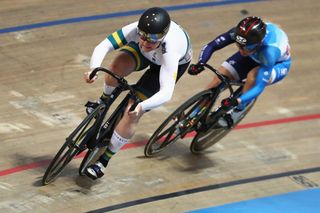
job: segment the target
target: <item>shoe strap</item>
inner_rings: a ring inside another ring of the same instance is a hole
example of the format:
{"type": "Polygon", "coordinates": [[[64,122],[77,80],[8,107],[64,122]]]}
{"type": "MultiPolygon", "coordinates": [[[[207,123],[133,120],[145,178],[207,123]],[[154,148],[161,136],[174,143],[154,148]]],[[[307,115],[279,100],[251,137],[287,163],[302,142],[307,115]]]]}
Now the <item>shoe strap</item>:
{"type": "Polygon", "coordinates": [[[88,101],[85,105],[85,107],[97,107],[95,106],[100,105],[96,102],[94,102],[88,101]]]}

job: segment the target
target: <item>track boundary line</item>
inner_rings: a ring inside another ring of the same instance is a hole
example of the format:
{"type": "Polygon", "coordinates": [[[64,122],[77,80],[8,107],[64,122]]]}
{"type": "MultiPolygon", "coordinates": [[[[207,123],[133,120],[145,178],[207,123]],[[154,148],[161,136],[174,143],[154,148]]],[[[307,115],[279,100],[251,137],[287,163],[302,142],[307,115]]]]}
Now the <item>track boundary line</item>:
{"type": "MultiPolygon", "coordinates": [[[[240,124],[234,128],[236,129],[234,130],[239,130],[244,129],[262,127],[272,125],[282,124],[287,123],[312,120],[319,119],[320,119],[320,114],[309,114],[311,115],[306,115],[293,117],[277,119],[251,123],[244,124],[240,124]]],[[[16,173],[31,169],[33,169],[47,165],[51,160],[52,159],[48,159],[46,160],[40,161],[11,168],[3,170],[0,171],[0,177],[5,176],[16,173]]],[[[143,146],[148,142],[146,141],[134,141],[130,143],[125,145],[122,149],[129,149],[138,147],[143,146]]],[[[84,152],[80,154],[75,158],[80,158],[84,157],[85,153],[86,152],[84,152]]],[[[190,133],[185,137],[193,137],[195,133],[190,133]]]]}

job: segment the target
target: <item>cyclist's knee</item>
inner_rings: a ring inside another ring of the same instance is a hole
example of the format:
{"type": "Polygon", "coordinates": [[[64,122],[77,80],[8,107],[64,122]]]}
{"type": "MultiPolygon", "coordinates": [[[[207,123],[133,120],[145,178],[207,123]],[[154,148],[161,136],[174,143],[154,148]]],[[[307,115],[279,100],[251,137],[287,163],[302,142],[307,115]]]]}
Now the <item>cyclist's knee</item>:
{"type": "Polygon", "coordinates": [[[255,81],[257,74],[258,69],[254,68],[256,69],[251,70],[247,75],[247,78],[246,78],[248,82],[255,82],[255,81]]]}
{"type": "Polygon", "coordinates": [[[234,76],[232,75],[231,71],[230,71],[224,67],[222,66],[221,65],[218,69],[219,72],[230,79],[231,80],[235,80],[234,76]]]}
{"type": "MultiPolygon", "coordinates": [[[[124,77],[130,74],[135,68],[135,62],[130,55],[124,52],[122,52],[117,56],[115,58],[109,66],[109,70],[110,70],[114,73],[122,77],[124,77]]],[[[111,76],[107,74],[105,76],[105,83],[112,86],[116,86],[118,85],[116,79],[111,76]]]]}
{"type": "Polygon", "coordinates": [[[128,54],[125,52],[120,52],[120,54],[116,56],[116,57],[110,65],[110,70],[111,70],[115,73],[123,77],[127,76],[128,75],[135,69],[135,62],[133,58],[128,54]]]}
{"type": "MultiPolygon", "coordinates": [[[[221,82],[221,81],[215,74],[212,80],[208,86],[208,88],[215,88],[219,86],[221,82]]],[[[232,80],[234,80],[234,78],[230,72],[225,68],[221,66],[218,69],[219,72],[225,76],[232,80]]]]}

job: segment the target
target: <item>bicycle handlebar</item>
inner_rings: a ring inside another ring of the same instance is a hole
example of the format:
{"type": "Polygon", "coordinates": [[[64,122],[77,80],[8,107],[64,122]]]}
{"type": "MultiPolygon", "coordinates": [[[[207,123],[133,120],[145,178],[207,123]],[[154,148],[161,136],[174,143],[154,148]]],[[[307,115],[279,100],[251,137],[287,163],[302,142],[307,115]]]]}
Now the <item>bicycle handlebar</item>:
{"type": "Polygon", "coordinates": [[[128,84],[127,80],[126,80],[122,77],[105,68],[101,67],[97,67],[90,73],[89,78],[90,80],[93,79],[96,74],[101,71],[102,72],[104,72],[110,75],[117,80],[120,85],[120,89],[123,91],[124,90],[129,90],[131,94],[133,99],[134,99],[134,102],[130,108],[129,111],[133,111],[137,105],[140,101],[138,97],[136,95],[135,89],[129,84],[128,84]]]}
{"type": "Polygon", "coordinates": [[[101,67],[97,67],[90,73],[89,78],[90,80],[93,79],[96,74],[101,71],[102,72],[104,72],[110,75],[117,80],[119,84],[123,87],[124,90],[131,90],[129,91],[133,94],[135,94],[135,91],[131,85],[129,85],[127,81],[122,77],[105,68],[101,67]]]}
{"type": "Polygon", "coordinates": [[[220,80],[224,83],[225,83],[229,90],[232,95],[234,92],[233,87],[232,89],[232,85],[243,85],[243,83],[242,82],[238,82],[229,80],[226,76],[222,74],[217,70],[210,65],[208,64],[204,64],[204,67],[208,68],[210,70],[215,73],[220,80]]]}

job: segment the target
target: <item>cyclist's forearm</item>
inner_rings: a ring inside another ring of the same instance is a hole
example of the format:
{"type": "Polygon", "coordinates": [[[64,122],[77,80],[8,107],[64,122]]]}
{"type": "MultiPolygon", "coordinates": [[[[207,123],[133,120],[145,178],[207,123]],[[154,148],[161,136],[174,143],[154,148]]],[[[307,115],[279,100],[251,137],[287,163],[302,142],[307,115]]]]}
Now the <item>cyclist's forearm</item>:
{"type": "Polygon", "coordinates": [[[234,42],[232,35],[233,29],[232,29],[227,32],[220,35],[213,40],[202,48],[202,50],[199,56],[199,62],[203,64],[207,63],[207,62],[211,57],[214,52],[225,47],[226,46],[234,42]]]}
{"type": "Polygon", "coordinates": [[[260,86],[257,85],[255,86],[245,93],[238,98],[241,99],[237,101],[240,103],[245,104],[250,102],[260,95],[263,91],[265,87],[265,86],[260,85],[260,86]]]}
{"type": "Polygon", "coordinates": [[[178,65],[176,63],[176,66],[171,64],[169,65],[172,65],[168,67],[164,65],[162,65],[159,76],[160,90],[148,99],[144,101],[141,103],[142,108],[144,111],[152,109],[157,107],[163,104],[171,99],[173,94],[174,89],[176,80],[177,71],[173,72],[172,70],[176,70],[178,69],[178,65]]]}
{"type": "Polygon", "coordinates": [[[105,39],[97,46],[95,48],[92,55],[90,62],[90,68],[93,69],[97,67],[100,67],[104,58],[106,54],[112,50],[114,50],[113,49],[112,45],[108,39],[105,39]]]}
{"type": "Polygon", "coordinates": [[[172,96],[172,93],[171,95],[166,92],[162,91],[159,91],[151,97],[140,103],[141,106],[143,111],[150,110],[158,107],[170,100],[172,96]]]}

